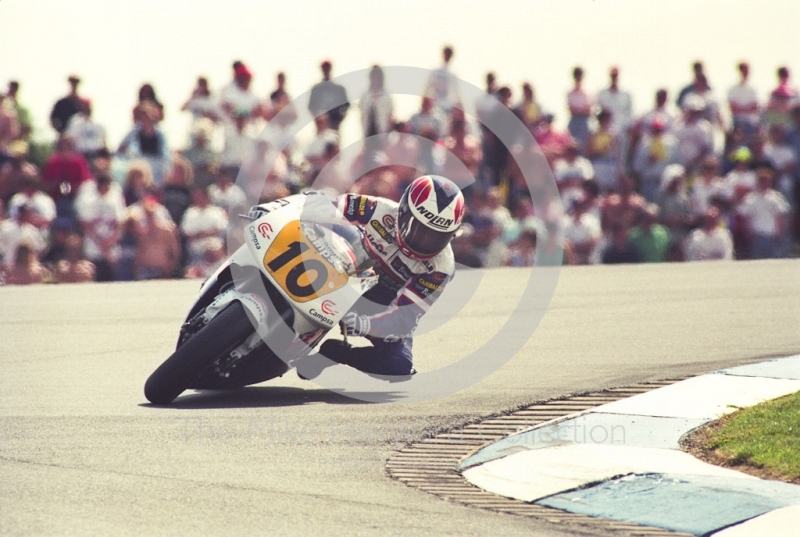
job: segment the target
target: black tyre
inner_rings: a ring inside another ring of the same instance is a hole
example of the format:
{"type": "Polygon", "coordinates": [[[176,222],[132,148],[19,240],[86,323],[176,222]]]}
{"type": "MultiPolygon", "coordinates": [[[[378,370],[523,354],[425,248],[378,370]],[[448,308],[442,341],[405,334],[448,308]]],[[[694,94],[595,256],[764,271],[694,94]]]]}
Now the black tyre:
{"type": "Polygon", "coordinates": [[[168,404],[184,391],[210,367],[221,358],[236,348],[256,330],[245,309],[238,301],[234,301],[214,318],[194,336],[182,345],[157,369],[152,373],[146,382],[144,392],[147,399],[154,404],[168,404]]]}

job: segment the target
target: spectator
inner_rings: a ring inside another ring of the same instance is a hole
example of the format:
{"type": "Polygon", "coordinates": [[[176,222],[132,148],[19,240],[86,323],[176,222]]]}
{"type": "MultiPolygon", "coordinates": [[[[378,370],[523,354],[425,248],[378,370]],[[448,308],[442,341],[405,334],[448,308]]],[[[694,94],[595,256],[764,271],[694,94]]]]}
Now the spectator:
{"type": "Polygon", "coordinates": [[[629,240],[629,228],[621,222],[611,228],[609,235],[611,239],[603,249],[602,260],[602,264],[628,264],[641,262],[641,257],[639,251],[629,240]]]}
{"type": "Polygon", "coordinates": [[[745,228],[750,237],[751,247],[750,255],[754,259],[764,259],[781,257],[782,238],[787,226],[787,216],[789,212],[789,204],[782,194],[772,188],[775,175],[775,171],[770,163],[761,163],[756,170],[757,184],[756,190],[746,195],[738,208],[738,213],[745,218],[745,228]]]}
{"type": "Polygon", "coordinates": [[[138,121],[124,138],[118,149],[118,155],[133,159],[145,159],[150,166],[155,185],[159,188],[163,185],[165,177],[170,165],[170,155],[166,139],[158,124],[160,112],[156,105],[146,100],[137,106],[138,121]]]}
{"type": "Polygon", "coordinates": [[[582,186],[584,182],[594,178],[594,169],[591,162],[584,157],[580,156],[578,142],[571,139],[565,150],[563,157],[556,159],[553,167],[553,171],[557,186],[563,202],[565,206],[571,206],[574,201],[583,197],[583,191],[582,186]]]}
{"type": "Polygon", "coordinates": [[[570,215],[565,216],[564,225],[564,237],[573,254],[573,263],[582,265],[599,263],[602,232],[600,220],[596,216],[586,212],[587,206],[582,200],[577,200],[573,205],[570,215]]]}
{"type": "Polygon", "coordinates": [[[40,190],[42,184],[37,170],[30,164],[23,166],[21,187],[19,192],[10,199],[8,206],[9,217],[13,219],[17,218],[20,208],[27,206],[31,209],[30,221],[44,233],[56,216],[56,207],[52,198],[40,190]]]}
{"type": "Polygon", "coordinates": [[[738,70],[740,74],[740,79],[739,83],[731,88],[728,93],[728,103],[732,117],[733,127],[742,127],[747,137],[752,136],[758,127],[760,108],[756,91],[749,82],[749,75],[750,69],[749,64],[745,62],[738,63],[738,70]]]}
{"type": "Polygon", "coordinates": [[[68,136],[72,137],[75,142],[75,149],[89,161],[107,149],[105,129],[92,119],[92,108],[91,101],[87,99],[80,99],[80,111],[72,116],[65,132],[68,136]]]}
{"type": "Polygon", "coordinates": [[[130,206],[141,201],[145,196],[154,192],[155,186],[151,170],[149,164],[143,160],[134,160],[129,166],[123,186],[123,195],[126,206],[130,206]]]}
{"type": "Polygon", "coordinates": [[[783,126],[787,126],[791,125],[790,111],[794,105],[798,104],[798,91],[789,82],[790,74],[787,67],[780,67],[777,71],[778,80],[779,84],[770,94],[762,121],[769,126],[776,123],[783,126]]]}
{"type": "Polygon", "coordinates": [[[633,190],[633,183],[628,176],[624,175],[620,177],[619,190],[605,197],[602,204],[602,216],[603,228],[606,229],[616,224],[620,223],[630,227],[641,211],[645,208],[646,204],[645,200],[633,190]]]}
{"type": "Polygon", "coordinates": [[[570,114],[570,118],[568,126],[568,130],[570,134],[577,142],[581,153],[585,153],[590,133],[589,124],[594,99],[583,89],[582,84],[584,73],[582,67],[575,67],[572,73],[574,82],[574,86],[567,96],[567,102],[570,114]]]}
{"type": "Polygon", "coordinates": [[[444,140],[444,147],[448,150],[443,169],[443,175],[449,178],[463,188],[475,182],[479,172],[479,167],[483,156],[480,141],[474,136],[467,133],[467,126],[463,110],[454,107],[451,115],[450,128],[450,133],[444,140]]]}
{"type": "Polygon", "coordinates": [[[233,119],[233,127],[225,130],[224,147],[220,159],[220,165],[225,166],[239,168],[253,149],[255,138],[247,131],[247,118],[243,116],[233,119]]]}
{"type": "Polygon", "coordinates": [[[68,79],[70,90],[69,94],[56,102],[50,114],[50,123],[59,135],[63,134],[67,127],[71,117],[79,112],[81,108],[81,99],[78,93],[78,86],[81,80],[75,75],[71,75],[68,79]]]}
{"type": "MultiPolygon", "coordinates": [[[[262,204],[267,198],[271,201],[289,194],[288,181],[288,164],[284,153],[273,150],[267,140],[260,138],[255,141],[255,149],[247,158],[240,169],[238,183],[243,188],[249,199],[260,199],[262,204]]],[[[338,154],[338,144],[334,144],[336,148],[338,154]]]]}
{"type": "Polygon", "coordinates": [[[85,239],[83,246],[85,257],[93,263],[94,267],[93,273],[98,281],[115,281],[115,266],[119,256],[119,248],[118,244],[121,237],[121,226],[126,214],[123,194],[117,186],[112,184],[111,178],[106,174],[96,177],[96,192],[82,196],[77,204],[77,211],[82,227],[85,239]]]}
{"type": "Polygon", "coordinates": [[[718,128],[721,132],[725,129],[720,110],[720,106],[716,98],[711,90],[705,75],[701,75],[696,82],[695,89],[686,96],[686,99],[690,99],[694,95],[701,97],[704,103],[703,116],[713,127],[718,128]]]}
{"type": "Polygon", "coordinates": [[[728,202],[732,202],[754,189],[756,185],[756,177],[754,171],[749,167],[752,160],[752,153],[748,147],[742,146],[733,152],[732,159],[734,163],[734,167],[724,178],[723,187],[724,197],[728,202]]]}
{"type": "Polygon", "coordinates": [[[675,125],[676,119],[675,115],[669,110],[668,99],[668,92],[664,89],[660,89],[656,91],[655,100],[655,107],[651,110],[640,117],[632,126],[631,139],[631,153],[634,159],[643,138],[647,136],[654,122],[658,121],[664,124],[664,133],[670,133],[675,125]]]}
{"type": "Polygon", "coordinates": [[[71,234],[75,233],[74,227],[70,221],[65,219],[55,219],[50,228],[50,243],[46,249],[46,254],[41,256],[41,260],[50,273],[54,273],[58,262],[67,258],[67,240],[71,234]]]}
{"type": "Polygon", "coordinates": [[[20,86],[18,81],[13,80],[9,82],[4,104],[15,112],[19,126],[19,132],[17,139],[27,142],[33,131],[33,122],[30,112],[27,107],[20,103],[18,96],[20,86]]]}
{"type": "Polygon", "coordinates": [[[305,157],[308,161],[310,166],[306,182],[310,185],[322,169],[325,163],[329,161],[330,148],[329,143],[336,147],[338,154],[339,140],[339,133],[330,127],[328,114],[323,114],[318,116],[314,120],[316,131],[315,136],[306,148],[305,157]]]}
{"type": "Polygon", "coordinates": [[[676,125],[674,134],[677,140],[677,153],[678,161],[685,169],[688,175],[693,175],[698,171],[701,164],[708,156],[712,155],[714,146],[712,125],[702,116],[705,105],[703,98],[698,95],[689,95],[684,102],[684,116],[676,125]]]}
{"type": "Polygon", "coordinates": [[[204,261],[208,252],[224,251],[223,233],[228,228],[228,217],[224,210],[210,203],[208,192],[203,188],[195,187],[192,192],[192,204],[183,216],[180,228],[182,233],[186,236],[189,256],[189,265],[204,261]]]}
{"type": "Polygon", "coordinates": [[[155,196],[149,195],[141,202],[141,216],[135,219],[137,248],[135,258],[135,274],[137,280],[169,278],[173,273],[180,258],[180,254],[176,226],[168,217],[164,217],[166,210],[163,206],[159,204],[155,196]]]}
{"type": "Polygon", "coordinates": [[[190,146],[181,152],[181,156],[185,158],[191,165],[194,173],[194,183],[200,186],[207,187],[213,183],[219,166],[219,154],[208,146],[213,134],[214,126],[213,122],[207,118],[203,118],[198,121],[193,128],[190,146]]]}
{"type": "Polygon", "coordinates": [[[667,166],[676,162],[677,158],[677,141],[674,136],[666,132],[666,125],[661,119],[655,118],[649,128],[649,135],[637,148],[634,157],[632,166],[633,170],[639,177],[640,192],[648,203],[656,203],[664,171],[667,166]]]}
{"type": "Polygon", "coordinates": [[[87,161],[83,156],[76,152],[73,139],[67,135],[62,134],[56,145],[56,151],[48,158],[43,170],[43,178],[45,191],[54,199],[58,217],[75,219],[74,202],[76,196],[82,183],[90,179],[91,175],[87,161]]]}
{"type": "Polygon", "coordinates": [[[253,75],[246,65],[238,61],[234,64],[234,80],[221,89],[219,97],[219,104],[222,114],[226,135],[234,131],[248,129],[255,118],[263,115],[259,98],[250,89],[253,75]]]}
{"type": "Polygon", "coordinates": [[[609,111],[611,118],[611,129],[621,136],[625,134],[632,120],[632,98],[629,92],[620,89],[618,84],[619,72],[619,67],[612,67],[610,71],[610,86],[598,92],[597,103],[602,109],[609,111]]]}
{"type": "Polygon", "coordinates": [[[410,133],[431,139],[435,141],[442,137],[445,131],[446,122],[446,118],[438,109],[434,107],[434,100],[427,96],[422,98],[420,111],[411,116],[409,123],[410,133]]]}
{"type": "Polygon", "coordinates": [[[211,122],[213,130],[213,123],[219,119],[219,113],[217,104],[210,91],[207,78],[202,76],[197,79],[196,85],[189,99],[181,106],[181,111],[189,111],[192,115],[192,123],[190,128],[191,136],[195,133],[198,124],[201,120],[205,119],[211,122]]]}
{"type": "Polygon", "coordinates": [[[658,199],[658,204],[660,211],[660,223],[667,227],[674,245],[682,244],[694,219],[691,212],[689,200],[685,187],[685,170],[680,164],[671,164],[665,168],[662,177],[658,199]]]}
{"type": "Polygon", "coordinates": [[[172,167],[167,177],[165,186],[163,190],[163,204],[169,213],[170,217],[173,222],[180,222],[185,212],[191,204],[191,188],[193,185],[193,171],[190,163],[184,158],[180,156],[176,156],[173,160],[172,167]]]}
{"type": "Polygon", "coordinates": [[[10,269],[15,267],[17,250],[21,245],[25,245],[30,252],[37,258],[46,248],[45,234],[34,224],[35,219],[32,206],[24,205],[19,208],[15,218],[0,222],[0,256],[4,265],[10,269]]]}
{"type": "Polygon", "coordinates": [[[370,85],[368,90],[362,97],[359,104],[361,115],[362,130],[364,139],[363,172],[374,169],[383,158],[383,144],[384,138],[377,136],[390,132],[393,123],[393,99],[384,89],[384,77],[383,70],[375,64],[369,72],[370,85]]]}
{"type": "Polygon", "coordinates": [[[479,215],[473,221],[474,234],[472,239],[473,247],[473,252],[480,261],[480,266],[484,268],[493,268],[503,266],[503,262],[507,255],[507,247],[501,238],[502,230],[502,226],[489,216],[479,215]]]}
{"type": "Polygon", "coordinates": [[[522,100],[513,109],[514,113],[518,116],[528,129],[532,131],[538,123],[542,115],[542,111],[541,107],[536,101],[533,87],[530,83],[525,82],[522,87],[523,95],[522,100]]]}
{"type": "MultiPolygon", "coordinates": [[[[83,258],[81,254],[83,248],[79,234],[73,233],[68,236],[66,243],[66,258],[58,262],[55,273],[55,279],[57,283],[87,283],[95,280],[95,267],[93,263],[83,258]]],[[[96,281],[112,281],[113,279],[99,279],[96,281]]]]}
{"type": "Polygon", "coordinates": [[[121,230],[121,237],[119,242],[120,250],[119,259],[116,268],[116,281],[132,281],[135,279],[136,259],[138,248],[138,241],[137,234],[138,224],[135,217],[128,215],[124,221],[121,230]]]}
{"type": "Polygon", "coordinates": [[[730,231],[720,223],[720,210],[716,207],[710,207],[703,218],[701,227],[694,230],[689,236],[686,242],[686,257],[688,261],[719,260],[733,260],[733,241],[730,231]]]}
{"type": "Polygon", "coordinates": [[[277,85],[276,89],[272,91],[269,97],[269,102],[263,106],[264,113],[263,115],[264,119],[271,122],[274,118],[278,129],[285,130],[297,120],[297,113],[294,107],[291,103],[291,97],[285,88],[286,82],[286,75],[282,72],[278,72],[276,79],[277,85]]]}
{"type": "Polygon", "coordinates": [[[21,243],[16,248],[13,258],[13,262],[7,265],[4,276],[6,284],[13,285],[22,285],[43,283],[48,280],[50,276],[46,269],[39,263],[35,249],[25,243],[21,243]]]}
{"type": "Polygon", "coordinates": [[[532,225],[523,227],[517,239],[510,248],[507,253],[504,265],[512,267],[527,267],[534,266],[536,257],[537,229],[532,225]]]}
{"type": "MultiPolygon", "coordinates": [[[[483,131],[483,159],[480,174],[481,183],[485,187],[501,184],[507,180],[510,155],[509,148],[504,145],[495,131],[486,127],[483,131]]],[[[496,128],[503,123],[504,119],[508,114],[512,93],[510,87],[504,86],[497,90],[496,95],[497,100],[490,113],[485,119],[496,128]]],[[[480,231],[476,230],[476,236],[480,231]]]]}
{"type": "Polygon", "coordinates": [[[341,123],[346,115],[350,105],[346,91],[344,87],[330,80],[332,65],[330,61],[326,60],[321,63],[320,67],[323,75],[322,81],[313,86],[309,99],[308,108],[312,115],[316,117],[322,114],[327,114],[329,122],[329,127],[334,131],[338,132],[341,123]]]}
{"type": "Polygon", "coordinates": [[[0,93],[0,166],[12,159],[12,153],[11,148],[12,142],[20,136],[20,127],[16,112],[10,107],[4,106],[6,96],[0,93]]]}
{"type": "Polygon", "coordinates": [[[661,262],[666,261],[670,246],[670,238],[668,230],[662,225],[657,223],[658,219],[658,207],[653,204],[649,204],[639,212],[637,225],[630,231],[629,240],[634,247],[638,250],[641,256],[641,261],[646,263],[661,262]]]}
{"type": "MultiPolygon", "coordinates": [[[[420,175],[417,171],[417,164],[420,159],[420,145],[419,140],[415,137],[410,135],[410,127],[408,122],[399,122],[394,125],[392,132],[387,137],[385,149],[388,166],[397,176],[400,183],[410,183],[412,180],[420,175]]],[[[480,158],[478,164],[480,165],[480,158]]]]}
{"type": "Polygon", "coordinates": [[[790,203],[794,201],[795,179],[798,163],[798,156],[788,142],[785,133],[786,127],[779,124],[774,124],[769,127],[768,134],[768,140],[764,147],[764,158],[776,169],[775,187],[790,203]]]}
{"type": "Polygon", "coordinates": [[[621,169],[621,141],[619,136],[613,128],[612,113],[603,108],[597,115],[598,126],[596,131],[592,132],[589,138],[587,153],[594,169],[595,177],[600,187],[602,192],[614,191],[618,188],[621,169]]]}
{"type": "Polygon", "coordinates": [[[533,134],[536,141],[547,160],[552,166],[556,160],[562,157],[569,146],[573,141],[568,132],[557,129],[553,127],[554,115],[550,113],[545,113],[542,116],[533,134]]]}
{"type": "Polygon", "coordinates": [[[698,85],[698,81],[700,78],[705,76],[703,63],[699,61],[695,61],[692,65],[693,79],[690,83],[681,89],[676,100],[676,104],[679,109],[684,109],[685,105],[684,101],[686,97],[697,89],[698,85]]]}
{"type": "Polygon", "coordinates": [[[700,174],[693,183],[690,192],[690,207],[693,215],[698,222],[707,212],[711,206],[726,198],[724,181],[719,177],[719,162],[717,158],[712,155],[705,158],[701,167],[700,174]]]}
{"type": "Polygon", "coordinates": [[[451,73],[450,65],[454,52],[453,48],[449,45],[444,47],[442,51],[443,65],[431,72],[424,95],[432,99],[432,103],[436,110],[444,116],[448,116],[454,107],[460,105],[461,101],[458,85],[458,79],[451,73]]]}
{"type": "Polygon", "coordinates": [[[481,124],[481,130],[486,129],[485,124],[491,116],[494,107],[497,103],[497,99],[496,94],[499,88],[496,82],[496,75],[492,72],[488,72],[486,75],[486,92],[482,95],[479,98],[475,104],[476,114],[478,119],[481,124]]]}
{"type": "Polygon", "coordinates": [[[136,114],[147,113],[141,107],[142,104],[149,103],[154,106],[155,112],[152,116],[156,123],[162,121],[164,117],[164,107],[157,97],[153,86],[149,83],[145,83],[140,88],[138,92],[138,98],[137,105],[134,109],[134,121],[137,122],[142,118],[136,114]]]}
{"type": "Polygon", "coordinates": [[[231,168],[222,168],[217,178],[215,183],[208,188],[209,199],[212,204],[223,209],[227,215],[236,215],[242,212],[246,212],[247,199],[245,193],[238,185],[234,184],[236,176],[235,170],[231,168]]]}

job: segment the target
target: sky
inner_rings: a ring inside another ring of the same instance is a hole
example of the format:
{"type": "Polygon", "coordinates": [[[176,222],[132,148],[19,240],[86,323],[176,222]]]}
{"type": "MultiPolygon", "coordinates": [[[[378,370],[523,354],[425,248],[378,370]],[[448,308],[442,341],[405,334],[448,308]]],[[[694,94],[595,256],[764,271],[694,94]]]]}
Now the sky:
{"type": "MultiPolygon", "coordinates": [[[[0,87],[4,92],[7,80],[17,79],[21,85],[20,100],[32,110],[39,139],[53,139],[47,118],[54,102],[68,92],[67,76],[74,72],[82,77],[81,94],[92,99],[95,119],[106,127],[109,147],[115,148],[131,126],[131,112],[141,83],[152,82],[166,109],[163,127],[173,148],[180,148],[186,143],[189,117],[179,109],[189,96],[198,75],[207,76],[216,90],[231,80],[231,62],[242,59],[254,74],[252,90],[264,98],[273,90],[277,71],[287,72],[289,93],[296,96],[306,91],[320,78],[319,61],[331,59],[335,75],[379,64],[434,68],[440,66],[442,45],[449,44],[456,50],[451,69],[457,76],[483,88],[486,71],[496,71],[500,83],[511,87],[517,100],[524,80],[533,83],[539,102],[556,115],[557,125],[567,125],[565,96],[571,85],[571,70],[576,64],[585,67],[585,88],[595,93],[607,84],[609,66],[620,66],[620,86],[632,93],[635,111],[640,114],[650,108],[656,88],[666,87],[673,95],[691,79],[691,62],[701,59],[718,100],[737,82],[736,64],[742,59],[751,62],[751,81],[763,98],[776,86],[775,70],[782,65],[789,66],[796,84],[800,78],[800,1],[603,0],[447,1],[372,2],[348,0],[327,1],[197,0],[0,0],[0,87]]],[[[402,119],[415,111],[419,99],[397,99],[398,116],[402,119]]],[[[358,113],[351,113],[343,127],[346,136],[358,136],[358,113]]]]}

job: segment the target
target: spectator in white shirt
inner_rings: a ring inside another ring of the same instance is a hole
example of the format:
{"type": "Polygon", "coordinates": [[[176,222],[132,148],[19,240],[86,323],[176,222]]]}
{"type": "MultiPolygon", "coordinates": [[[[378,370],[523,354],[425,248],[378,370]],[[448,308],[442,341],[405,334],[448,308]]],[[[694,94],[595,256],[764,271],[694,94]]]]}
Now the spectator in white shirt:
{"type": "Polygon", "coordinates": [[[720,224],[720,213],[718,207],[710,207],[704,216],[701,227],[692,231],[686,241],[685,249],[687,261],[720,260],[733,260],[733,241],[730,231],[724,226],[720,224]]]}
{"type": "Polygon", "coordinates": [[[738,63],[738,68],[740,75],[740,82],[736,85],[730,88],[727,95],[729,107],[732,115],[733,127],[743,126],[748,137],[752,136],[758,127],[760,108],[756,91],[749,82],[749,64],[745,62],[738,63]]]}
{"type": "Polygon", "coordinates": [[[618,84],[619,70],[616,66],[611,68],[610,73],[610,86],[600,91],[597,97],[597,103],[601,108],[609,111],[611,114],[612,127],[615,131],[623,135],[630,125],[632,116],[632,99],[630,93],[620,89],[618,84]]]}
{"type": "Polygon", "coordinates": [[[120,251],[119,242],[121,238],[121,227],[126,215],[126,210],[121,189],[116,185],[112,184],[111,178],[104,174],[97,177],[95,192],[82,196],[76,204],[79,219],[83,229],[85,239],[83,247],[85,257],[95,265],[95,281],[115,281],[115,265],[119,258],[120,251]]]}
{"type": "Polygon", "coordinates": [[[192,198],[193,204],[187,210],[181,222],[180,229],[187,239],[189,258],[189,264],[200,262],[204,260],[207,253],[212,252],[216,254],[224,249],[223,235],[228,225],[228,217],[223,209],[211,204],[207,191],[200,187],[195,187],[192,192],[192,198]]]}
{"type": "Polygon", "coordinates": [[[591,162],[587,158],[580,156],[578,142],[573,140],[566,148],[563,158],[559,158],[554,162],[553,171],[558,188],[563,202],[566,207],[571,206],[572,202],[583,196],[582,184],[586,181],[590,180],[594,178],[594,169],[591,162]]]}
{"type": "Polygon", "coordinates": [[[698,220],[703,218],[716,199],[725,199],[726,195],[724,182],[719,176],[719,162],[717,158],[713,156],[707,156],[701,167],[700,174],[693,183],[690,194],[690,207],[693,214],[698,220]]]}
{"type": "Polygon", "coordinates": [[[768,163],[761,163],[756,171],[757,181],[757,188],[743,199],[738,208],[738,213],[745,218],[747,231],[751,241],[751,258],[756,259],[776,258],[781,256],[782,238],[787,226],[787,216],[789,212],[789,205],[785,198],[777,191],[772,188],[775,172],[774,168],[768,163]]]}
{"type": "Polygon", "coordinates": [[[677,147],[678,163],[684,166],[689,177],[697,172],[701,163],[705,158],[713,153],[714,143],[712,125],[703,116],[705,105],[703,98],[696,94],[687,96],[684,102],[684,116],[677,124],[674,131],[677,141],[677,147]]]}
{"type": "Polygon", "coordinates": [[[56,216],[56,208],[53,199],[48,195],[40,190],[41,184],[37,170],[31,166],[24,166],[22,173],[20,191],[11,198],[8,205],[8,214],[11,219],[17,219],[20,208],[28,205],[31,209],[30,221],[44,233],[56,216]]]}
{"type": "Polygon", "coordinates": [[[92,107],[90,99],[81,99],[79,112],[71,117],[68,123],[66,134],[72,137],[75,143],[75,150],[80,153],[89,161],[103,151],[107,149],[106,140],[106,133],[103,127],[93,120],[92,115],[92,107]]]}

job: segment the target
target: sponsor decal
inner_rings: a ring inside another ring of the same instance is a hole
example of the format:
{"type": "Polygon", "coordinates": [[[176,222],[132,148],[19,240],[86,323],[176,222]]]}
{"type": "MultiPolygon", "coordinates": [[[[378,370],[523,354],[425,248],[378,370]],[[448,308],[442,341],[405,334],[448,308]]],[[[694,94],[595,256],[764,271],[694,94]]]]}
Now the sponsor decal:
{"type": "Polygon", "coordinates": [[[372,220],[370,223],[371,227],[386,241],[390,243],[394,243],[394,238],[390,232],[379,222],[376,220],[372,220]]]}
{"type": "Polygon", "coordinates": [[[251,239],[256,248],[260,250],[261,246],[257,238],[257,236],[255,230],[255,226],[249,226],[248,228],[250,233],[251,239]]]}
{"type": "Polygon", "coordinates": [[[350,216],[355,216],[356,210],[356,197],[352,195],[347,195],[347,203],[346,214],[350,216]]]}
{"type": "Polygon", "coordinates": [[[388,214],[383,216],[382,221],[385,227],[389,229],[390,229],[394,228],[395,224],[395,219],[392,215],[388,215],[388,214]]]}
{"type": "Polygon", "coordinates": [[[395,258],[391,263],[391,267],[400,275],[407,280],[412,278],[413,274],[411,271],[399,258],[395,257],[395,258]]]}
{"type": "Polygon", "coordinates": [[[359,202],[358,213],[360,216],[364,216],[366,214],[366,210],[367,198],[363,196],[362,196],[359,202]]]}
{"type": "Polygon", "coordinates": [[[453,224],[453,220],[439,216],[434,213],[426,208],[422,206],[415,206],[416,210],[417,210],[421,217],[427,220],[428,224],[434,227],[446,230],[453,224]]]}
{"type": "Polygon", "coordinates": [[[269,239],[270,238],[269,233],[272,233],[273,231],[272,225],[266,222],[262,222],[262,223],[258,225],[258,231],[265,239],[269,239]]]}
{"type": "Polygon", "coordinates": [[[375,250],[380,254],[386,257],[387,253],[382,244],[380,244],[372,234],[366,233],[366,236],[371,247],[375,250]]]}
{"type": "Polygon", "coordinates": [[[334,324],[333,320],[312,308],[309,310],[309,314],[323,323],[330,326],[334,324]]]}
{"type": "Polygon", "coordinates": [[[423,277],[419,277],[417,280],[417,285],[429,290],[433,292],[441,291],[441,285],[427,280],[423,277]]]}
{"type": "Polygon", "coordinates": [[[324,300],[321,305],[321,309],[323,313],[333,316],[338,315],[338,311],[334,310],[336,305],[333,301],[329,300],[324,300]]]}
{"type": "Polygon", "coordinates": [[[447,275],[441,272],[434,272],[429,275],[430,280],[436,283],[441,284],[442,282],[443,284],[447,277],[447,275]]]}

